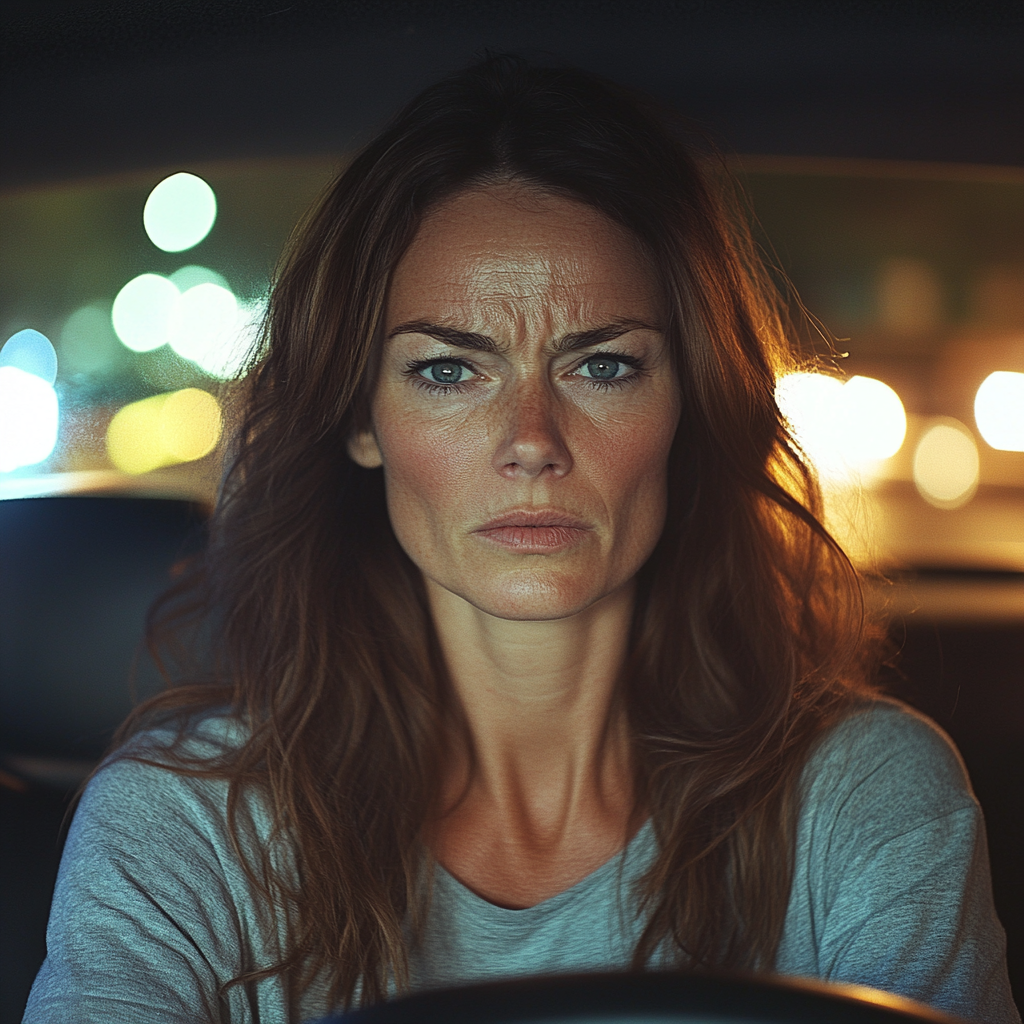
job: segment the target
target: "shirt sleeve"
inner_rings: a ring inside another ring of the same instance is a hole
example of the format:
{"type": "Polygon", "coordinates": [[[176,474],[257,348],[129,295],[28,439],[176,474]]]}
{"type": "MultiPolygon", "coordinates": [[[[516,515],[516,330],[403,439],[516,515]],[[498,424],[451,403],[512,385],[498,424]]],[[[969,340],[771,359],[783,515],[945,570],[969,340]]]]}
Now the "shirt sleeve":
{"type": "Polygon", "coordinates": [[[236,906],[240,867],[225,856],[224,815],[226,785],[191,779],[131,760],[118,760],[103,768],[88,785],[75,815],[64,850],[47,931],[47,956],[33,987],[24,1018],[25,1024],[55,1024],[72,1020],[82,1024],[197,1024],[233,1022],[252,1018],[244,1006],[248,999],[238,986],[222,997],[218,989],[244,968],[249,926],[236,906]]]}
{"type": "Polygon", "coordinates": [[[984,1024],[1020,1024],[1007,979],[1005,937],[993,904],[984,821],[960,758],[947,737],[926,719],[897,704],[884,703],[849,720],[817,756],[808,805],[812,810],[797,839],[809,856],[805,881],[815,894],[812,916],[819,978],[862,984],[917,999],[934,1007],[984,1024]]]}

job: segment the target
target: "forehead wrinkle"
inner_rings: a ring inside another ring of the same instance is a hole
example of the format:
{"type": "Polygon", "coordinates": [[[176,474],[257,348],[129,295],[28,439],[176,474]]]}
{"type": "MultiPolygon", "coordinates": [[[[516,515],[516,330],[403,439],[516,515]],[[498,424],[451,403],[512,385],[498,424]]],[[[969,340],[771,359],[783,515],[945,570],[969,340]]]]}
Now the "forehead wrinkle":
{"type": "Polygon", "coordinates": [[[453,246],[449,251],[450,266],[455,269],[457,277],[467,280],[492,279],[513,279],[531,277],[548,279],[558,274],[558,265],[564,261],[559,253],[550,254],[543,251],[533,241],[520,243],[504,239],[490,243],[453,246]]]}
{"type": "Polygon", "coordinates": [[[433,321],[453,330],[477,334],[500,346],[524,341],[533,336],[551,337],[555,332],[557,323],[566,318],[557,310],[553,311],[547,303],[521,302],[517,297],[477,296],[471,304],[445,303],[442,315],[433,321]]]}
{"type": "Polygon", "coordinates": [[[560,303],[572,302],[577,295],[597,283],[594,279],[594,268],[589,266],[575,254],[549,256],[534,252],[521,255],[507,254],[476,268],[466,283],[472,287],[486,289],[496,298],[510,298],[543,296],[549,301],[560,303]]]}
{"type": "MultiPolygon", "coordinates": [[[[389,339],[405,334],[422,334],[449,346],[498,354],[507,354],[514,343],[504,342],[482,333],[424,320],[401,323],[388,334],[389,339]]],[[[544,333],[551,342],[551,350],[557,354],[566,353],[611,342],[625,334],[638,330],[646,330],[660,333],[660,328],[637,320],[616,318],[602,325],[575,332],[570,332],[553,339],[550,318],[545,318],[548,322],[544,333]]],[[[520,316],[515,324],[514,331],[519,341],[525,337],[528,329],[520,316]]]]}
{"type": "Polygon", "coordinates": [[[499,257],[491,254],[464,273],[444,282],[452,292],[481,305],[508,304],[513,307],[520,302],[541,303],[554,310],[556,315],[566,320],[581,319],[578,312],[581,306],[590,304],[594,290],[603,291],[611,284],[607,268],[591,266],[575,253],[547,255],[533,251],[520,255],[506,253],[499,257]]]}

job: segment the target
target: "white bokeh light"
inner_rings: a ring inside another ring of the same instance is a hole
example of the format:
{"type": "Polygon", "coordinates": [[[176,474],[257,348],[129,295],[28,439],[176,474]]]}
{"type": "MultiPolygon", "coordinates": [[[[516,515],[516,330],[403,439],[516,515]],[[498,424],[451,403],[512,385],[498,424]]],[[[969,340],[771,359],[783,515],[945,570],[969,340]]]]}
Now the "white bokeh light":
{"type": "Polygon", "coordinates": [[[959,507],[971,499],[978,486],[980,465],[977,446],[972,433],[964,424],[950,417],[940,417],[935,419],[918,441],[913,458],[913,478],[918,491],[926,501],[939,508],[952,509],[959,507]]]}
{"type": "Polygon", "coordinates": [[[219,346],[223,338],[234,331],[238,316],[237,300],[231,291],[214,283],[203,283],[190,288],[181,295],[176,329],[170,340],[171,347],[182,357],[201,364],[204,357],[219,346]]]}
{"type": "Polygon", "coordinates": [[[179,252],[192,248],[204,239],[212,228],[217,216],[217,204],[215,194],[207,182],[192,173],[180,172],[166,178],[154,187],[144,207],[143,222],[147,235],[158,248],[168,252],[179,252]]]}
{"type": "Polygon", "coordinates": [[[799,372],[782,376],[776,385],[776,401],[796,440],[822,476],[831,479],[845,475],[845,467],[841,453],[841,437],[836,411],[842,400],[843,381],[823,374],[799,372]]]}
{"type": "Polygon", "coordinates": [[[906,414],[900,398],[891,387],[874,378],[855,376],[844,382],[826,374],[799,372],[780,377],[776,389],[776,400],[797,441],[815,466],[824,481],[836,483],[856,478],[862,480],[871,476],[878,463],[894,455],[901,448],[906,432],[906,414]]]}
{"type": "Polygon", "coordinates": [[[111,318],[115,333],[125,346],[135,352],[152,351],[167,343],[176,332],[180,309],[180,294],[175,284],[165,277],[147,273],[135,277],[120,290],[113,303],[111,318]]]}
{"type": "Polygon", "coordinates": [[[181,357],[190,361],[208,376],[224,380],[234,377],[242,369],[260,327],[266,307],[265,300],[239,302],[222,276],[216,272],[202,266],[187,266],[167,278],[153,274],[143,274],[126,284],[115,300],[111,318],[117,335],[126,346],[136,352],[152,351],[167,343],[181,357]]]}
{"type": "Polygon", "coordinates": [[[994,449],[1013,451],[1024,451],[1024,373],[1007,371],[997,371],[990,374],[980,386],[976,394],[974,408],[976,422],[983,439],[994,449]]]}
{"type": "Polygon", "coordinates": [[[888,385],[877,379],[858,375],[850,378],[843,386],[843,412],[845,416],[843,445],[845,458],[848,463],[858,465],[890,458],[900,449],[906,436],[907,422],[904,406],[897,393],[888,385]]]}
{"type": "Polygon", "coordinates": [[[216,284],[223,288],[230,290],[230,286],[227,280],[220,273],[207,267],[199,265],[186,265],[168,276],[182,294],[196,285],[208,283],[216,284]]]}
{"type": "Polygon", "coordinates": [[[11,365],[0,366],[0,472],[9,472],[22,467],[34,465],[49,457],[56,444],[59,419],[59,403],[53,386],[42,378],[11,365]]]}
{"type": "Polygon", "coordinates": [[[259,303],[240,303],[230,290],[213,283],[205,283],[190,288],[181,296],[180,315],[176,332],[170,343],[178,354],[194,363],[208,375],[220,379],[233,378],[241,368],[250,349],[263,309],[259,303]]]}
{"type": "Polygon", "coordinates": [[[243,370],[259,334],[266,311],[266,303],[262,299],[239,303],[237,316],[231,333],[221,337],[216,347],[208,352],[199,364],[204,371],[211,376],[223,380],[234,378],[243,370]]]}

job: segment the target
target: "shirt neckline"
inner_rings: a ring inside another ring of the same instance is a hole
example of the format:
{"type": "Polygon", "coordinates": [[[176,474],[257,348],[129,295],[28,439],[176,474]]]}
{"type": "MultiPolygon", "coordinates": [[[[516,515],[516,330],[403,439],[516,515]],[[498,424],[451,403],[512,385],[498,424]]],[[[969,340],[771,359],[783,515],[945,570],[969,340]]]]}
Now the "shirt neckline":
{"type": "Polygon", "coordinates": [[[640,874],[653,856],[654,838],[652,820],[648,818],[624,847],[572,886],[530,907],[516,909],[499,906],[474,892],[439,863],[435,863],[436,880],[449,896],[476,912],[523,921],[530,917],[541,917],[560,910],[566,905],[583,898],[606,880],[607,876],[621,868],[623,879],[631,879],[640,874]]]}

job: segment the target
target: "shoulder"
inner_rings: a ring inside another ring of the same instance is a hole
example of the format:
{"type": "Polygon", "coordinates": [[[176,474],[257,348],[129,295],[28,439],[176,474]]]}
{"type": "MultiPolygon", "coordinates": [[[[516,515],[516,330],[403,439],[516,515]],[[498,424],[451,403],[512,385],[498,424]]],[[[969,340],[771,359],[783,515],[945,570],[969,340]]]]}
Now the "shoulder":
{"type": "Polygon", "coordinates": [[[794,871],[786,936],[780,951],[780,971],[860,984],[907,995],[969,1019],[1016,1022],[1006,978],[1004,938],[993,908],[983,821],[962,762],[952,742],[933,722],[895,700],[864,701],[821,736],[803,772],[803,804],[796,837],[794,871]]]}
{"type": "Polygon", "coordinates": [[[251,733],[240,720],[225,709],[217,709],[189,718],[179,727],[176,723],[159,725],[136,733],[108,757],[106,763],[113,763],[125,757],[143,757],[157,760],[175,746],[189,759],[211,759],[238,749],[245,744],[251,733]]]}
{"type": "Polygon", "coordinates": [[[179,839],[199,831],[220,833],[224,830],[228,793],[228,782],[211,774],[193,774],[179,770],[180,756],[199,768],[243,745],[247,733],[237,720],[223,714],[209,715],[192,723],[176,743],[177,732],[169,728],[155,728],[138,733],[107,758],[86,786],[74,818],[73,832],[90,831],[93,839],[141,835],[179,839]]]}
{"type": "MultiPolygon", "coordinates": [[[[223,775],[181,770],[170,755],[175,734],[169,730],[155,729],[137,734],[101,766],[86,787],[69,829],[61,867],[61,888],[87,904],[106,903],[111,893],[138,894],[135,904],[153,900],[191,918],[203,917],[211,899],[219,905],[233,905],[234,895],[248,893],[246,861],[258,862],[264,850],[281,864],[290,863],[279,843],[274,841],[271,817],[261,796],[249,790],[232,802],[229,779],[223,775]]],[[[174,749],[198,765],[236,747],[245,738],[234,721],[218,717],[197,723],[174,749]]]]}
{"type": "MultiPolygon", "coordinates": [[[[276,855],[258,800],[240,800],[240,811],[257,808],[248,818],[261,831],[252,847],[247,834],[236,843],[229,825],[228,781],[219,777],[174,770],[169,753],[175,733],[155,728],[137,735],[103,764],[86,787],[70,828],[61,863],[47,933],[47,958],[33,990],[26,1020],[137,1020],[140,1007],[147,1007],[146,1018],[177,1021],[226,1019],[230,1002],[230,1020],[245,1018],[252,992],[234,988],[223,997],[223,985],[253,964],[279,958],[281,947],[274,910],[253,885],[245,862],[266,850],[276,855]]],[[[195,725],[175,748],[198,763],[233,748],[242,737],[231,720],[206,720],[195,725]]]]}
{"type": "Polygon", "coordinates": [[[875,768],[892,761],[922,763],[944,775],[965,777],[963,763],[951,739],[932,720],[898,700],[889,697],[858,701],[845,717],[822,734],[808,762],[809,769],[820,770],[832,766],[875,768]]]}
{"type": "Polygon", "coordinates": [[[825,732],[819,739],[808,760],[802,778],[804,818],[825,819],[838,826],[844,823],[860,832],[894,835],[961,812],[971,819],[979,812],[963,762],[951,740],[934,722],[895,699],[877,699],[857,703],[845,718],[825,732]]]}

